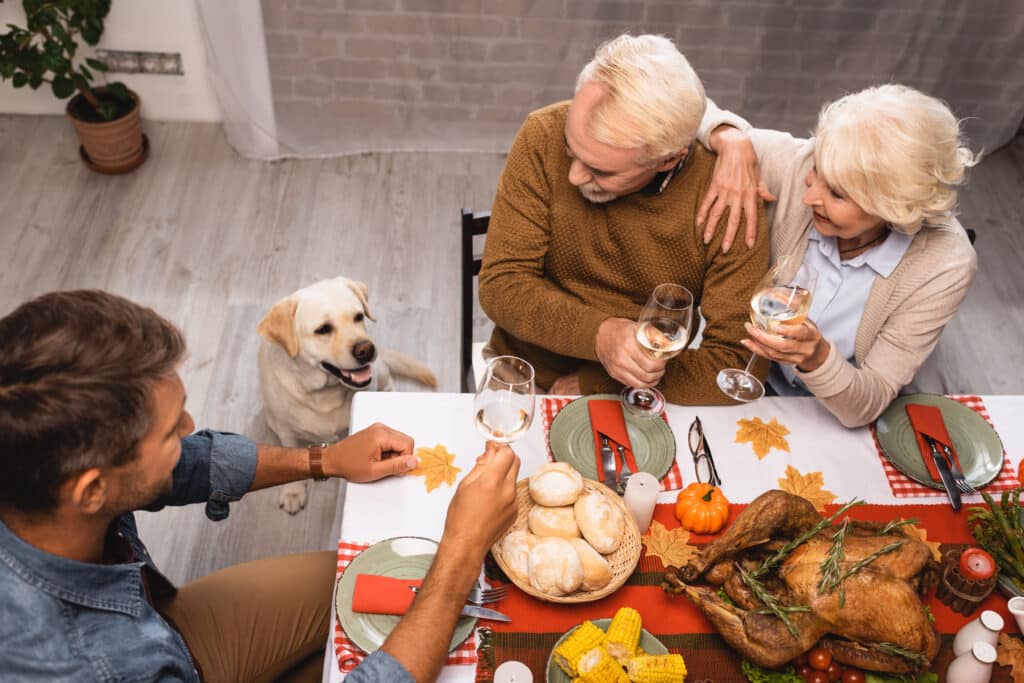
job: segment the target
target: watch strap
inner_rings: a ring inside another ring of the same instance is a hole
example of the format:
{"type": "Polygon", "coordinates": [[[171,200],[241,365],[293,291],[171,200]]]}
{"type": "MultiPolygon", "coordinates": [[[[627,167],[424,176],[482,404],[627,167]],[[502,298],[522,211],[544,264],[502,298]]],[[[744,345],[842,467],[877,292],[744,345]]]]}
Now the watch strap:
{"type": "Polygon", "coordinates": [[[323,470],[323,457],[324,449],[329,445],[326,443],[308,444],[309,470],[314,481],[324,481],[328,479],[323,470]]]}

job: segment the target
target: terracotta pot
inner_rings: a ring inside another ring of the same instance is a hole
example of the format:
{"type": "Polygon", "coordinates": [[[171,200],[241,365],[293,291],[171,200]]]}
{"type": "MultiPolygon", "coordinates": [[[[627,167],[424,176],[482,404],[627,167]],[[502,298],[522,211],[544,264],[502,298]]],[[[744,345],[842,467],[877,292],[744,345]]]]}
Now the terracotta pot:
{"type": "Polygon", "coordinates": [[[130,92],[134,105],[128,113],[114,120],[107,122],[87,122],[75,117],[72,112],[82,98],[81,94],[75,95],[68,103],[66,111],[81,141],[80,155],[84,163],[93,170],[101,173],[112,174],[126,173],[140,166],[148,155],[148,142],[142,132],[140,115],[141,103],[137,93],[130,92]]]}

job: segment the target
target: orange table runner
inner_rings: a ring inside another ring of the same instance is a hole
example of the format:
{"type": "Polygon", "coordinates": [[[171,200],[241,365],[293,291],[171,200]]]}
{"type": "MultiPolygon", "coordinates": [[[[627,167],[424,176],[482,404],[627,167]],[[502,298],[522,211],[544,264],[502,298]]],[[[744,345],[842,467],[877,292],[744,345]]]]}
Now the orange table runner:
{"type": "MultiPolygon", "coordinates": [[[[600,601],[578,604],[557,604],[540,601],[513,587],[508,597],[492,607],[513,617],[509,624],[491,624],[482,632],[477,681],[491,681],[494,667],[507,660],[524,661],[534,671],[534,680],[544,680],[544,670],[551,647],[563,633],[585,620],[613,616],[618,608],[630,605],[642,614],[644,628],[656,636],[671,650],[683,654],[689,671],[688,680],[743,681],[739,656],[725,644],[697,607],[686,596],[672,597],[659,588],[665,568],[658,558],[642,555],[636,570],[621,589],[600,601]]],[[[920,526],[928,531],[928,541],[939,541],[941,552],[975,543],[967,527],[967,506],[958,513],[945,505],[912,505],[863,505],[852,509],[848,515],[857,520],[885,522],[897,518],[917,518],[920,526]]],[[[951,659],[952,635],[971,618],[954,613],[930,593],[925,600],[934,615],[937,629],[944,637],[943,649],[933,665],[932,671],[943,672],[951,659]]],[[[1007,631],[1017,631],[1015,623],[1006,610],[1006,600],[995,591],[982,605],[982,609],[991,609],[1003,615],[1007,631]]],[[[654,518],[669,528],[678,527],[671,504],[658,504],[654,518]]],[[[705,545],[712,537],[691,535],[691,543],[705,545]]],[[[730,523],[746,505],[732,504],[730,512],[730,523]]],[[[840,505],[828,505],[825,514],[832,514],[840,505]]],[[[1002,680],[999,673],[992,680],[1002,680]]]]}

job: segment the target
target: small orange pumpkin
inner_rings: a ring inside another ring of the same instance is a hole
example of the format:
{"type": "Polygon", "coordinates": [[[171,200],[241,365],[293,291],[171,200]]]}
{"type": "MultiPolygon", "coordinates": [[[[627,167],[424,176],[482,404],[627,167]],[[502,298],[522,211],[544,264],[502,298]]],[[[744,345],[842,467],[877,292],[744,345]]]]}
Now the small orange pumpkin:
{"type": "Polygon", "coordinates": [[[714,534],[720,531],[726,524],[729,514],[729,502],[719,488],[707,483],[698,482],[688,486],[678,494],[675,510],[675,515],[684,529],[701,534],[714,534]]]}

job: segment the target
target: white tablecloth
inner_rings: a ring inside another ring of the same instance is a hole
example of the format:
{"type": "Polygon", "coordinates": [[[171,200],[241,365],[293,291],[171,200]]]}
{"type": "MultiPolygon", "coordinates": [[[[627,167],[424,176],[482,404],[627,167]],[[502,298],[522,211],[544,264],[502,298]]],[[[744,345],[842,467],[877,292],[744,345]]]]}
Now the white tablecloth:
{"type": "MultiPolygon", "coordinates": [[[[726,493],[733,502],[748,502],[767,489],[775,488],[789,464],[803,473],[821,471],[826,487],[840,503],[855,497],[877,504],[948,504],[944,497],[896,498],[891,491],[880,463],[868,428],[846,430],[814,398],[766,398],[750,404],[724,407],[667,406],[666,412],[676,440],[676,453],[686,483],[694,481],[693,466],[687,443],[687,430],[694,417],[699,415],[726,493]],[[748,443],[734,443],[738,419],[756,417],[768,422],[773,417],[788,428],[789,453],[774,450],[759,460],[748,443]]],[[[456,487],[444,485],[427,495],[422,477],[397,477],[370,484],[349,484],[342,504],[338,537],[347,541],[371,543],[395,536],[410,535],[439,539],[442,533],[446,510],[456,487]]],[[[407,393],[359,393],[353,403],[351,425],[353,433],[378,421],[411,435],[419,446],[445,445],[465,475],[485,446],[472,421],[473,394],[407,393]]],[[[1016,466],[1024,452],[1024,396],[984,396],[984,402],[1012,463],[1016,466]]],[[[528,433],[512,446],[522,460],[520,476],[526,476],[548,460],[539,410],[528,433]]],[[[332,606],[332,632],[326,646],[324,682],[335,683],[344,680],[333,652],[333,610],[332,606]]],[[[438,680],[471,682],[475,671],[473,666],[447,666],[438,680]]],[[[659,502],[675,502],[676,491],[659,493],[659,502]]],[[[980,502],[980,496],[966,497],[964,502],[980,502]]]]}

